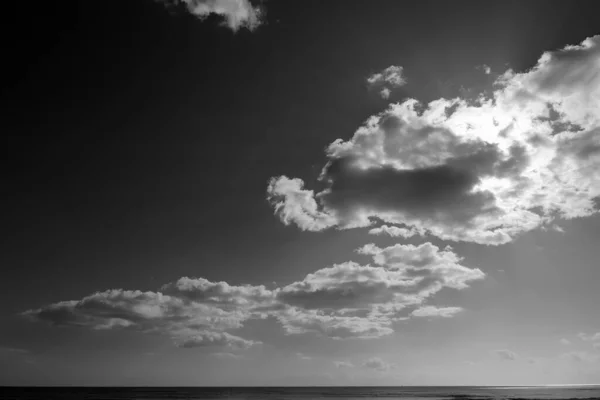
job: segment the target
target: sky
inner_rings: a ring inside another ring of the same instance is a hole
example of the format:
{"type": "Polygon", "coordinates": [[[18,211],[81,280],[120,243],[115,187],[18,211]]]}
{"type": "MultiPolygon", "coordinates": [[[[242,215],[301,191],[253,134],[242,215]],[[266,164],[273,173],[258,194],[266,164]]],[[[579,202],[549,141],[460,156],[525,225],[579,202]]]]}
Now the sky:
{"type": "Polygon", "coordinates": [[[18,4],[6,14],[2,47],[8,59],[2,93],[6,170],[3,186],[0,306],[0,385],[515,385],[600,383],[600,266],[597,253],[600,225],[600,32],[592,15],[595,1],[564,2],[550,1],[264,1],[230,0],[132,1],[63,1],[36,5],[18,4]]]}

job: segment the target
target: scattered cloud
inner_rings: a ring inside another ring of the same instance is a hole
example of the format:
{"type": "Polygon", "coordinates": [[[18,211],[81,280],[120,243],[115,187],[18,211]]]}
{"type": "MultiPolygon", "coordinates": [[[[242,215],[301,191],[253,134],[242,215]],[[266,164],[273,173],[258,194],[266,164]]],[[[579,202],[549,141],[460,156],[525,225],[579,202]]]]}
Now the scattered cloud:
{"type": "Polygon", "coordinates": [[[179,347],[186,348],[209,347],[229,347],[235,349],[247,349],[255,345],[260,344],[260,342],[249,340],[224,332],[201,331],[191,336],[188,336],[181,340],[177,345],[179,347]]]}
{"type": "Polygon", "coordinates": [[[600,359],[598,355],[585,352],[569,352],[562,355],[561,358],[563,358],[576,363],[597,363],[600,359]]]}
{"type": "Polygon", "coordinates": [[[585,341],[593,341],[591,342],[599,341],[600,343],[600,332],[596,333],[588,334],[579,332],[577,336],[582,340],[585,341]]]}
{"type": "Polygon", "coordinates": [[[366,79],[369,87],[378,89],[382,98],[387,99],[389,98],[392,89],[403,86],[407,83],[403,73],[403,67],[399,66],[390,66],[380,72],[373,74],[366,79]]]}
{"type": "Polygon", "coordinates": [[[560,341],[561,344],[566,345],[571,345],[571,343],[568,339],[562,338],[560,341]]]}
{"type": "Polygon", "coordinates": [[[11,360],[11,362],[23,362],[29,364],[35,364],[36,360],[34,354],[30,350],[22,348],[9,346],[0,346],[0,359],[4,359],[11,360]]]}
{"type": "Polygon", "coordinates": [[[410,314],[415,317],[442,317],[447,318],[455,316],[459,312],[463,311],[463,309],[459,307],[441,307],[429,306],[425,306],[417,309],[410,314]]]}
{"type": "Polygon", "coordinates": [[[216,358],[224,360],[231,359],[242,359],[243,357],[242,355],[233,353],[225,352],[218,352],[216,353],[212,353],[211,355],[216,358]]]}
{"type": "Polygon", "coordinates": [[[203,279],[181,278],[179,281],[162,286],[165,293],[148,291],[147,292],[116,289],[95,293],[80,300],[64,301],[24,312],[23,316],[31,320],[46,322],[56,326],[75,326],[98,330],[111,329],[130,329],[150,333],[166,334],[172,337],[178,346],[187,348],[209,346],[220,346],[236,348],[246,348],[258,343],[223,332],[227,330],[240,328],[246,320],[265,317],[263,309],[274,302],[274,293],[267,290],[262,286],[231,286],[223,282],[214,283],[203,279]]]}
{"type": "Polygon", "coordinates": [[[293,223],[297,225],[300,229],[308,231],[320,231],[336,224],[336,219],[327,212],[319,211],[319,207],[315,199],[315,193],[311,190],[305,190],[303,180],[296,178],[292,179],[282,176],[277,178],[273,178],[269,181],[268,192],[268,199],[274,207],[276,213],[284,224],[289,225],[293,223]]]}
{"type": "Polygon", "coordinates": [[[0,354],[9,354],[22,355],[26,355],[30,354],[30,351],[26,349],[19,348],[13,347],[0,346],[0,354]]]}
{"type": "Polygon", "coordinates": [[[268,188],[268,198],[282,222],[287,225],[294,224],[304,230],[316,231],[334,227],[341,229],[371,227],[373,233],[406,237],[418,234],[432,235],[444,240],[463,241],[494,245],[510,242],[521,233],[552,224],[556,219],[585,217],[598,212],[595,202],[600,194],[600,76],[597,71],[600,60],[600,36],[585,39],[581,44],[543,54],[534,68],[521,74],[508,70],[497,79],[494,91],[490,97],[481,96],[474,101],[460,98],[435,100],[424,106],[413,99],[391,105],[384,111],[369,118],[349,140],[336,139],[326,150],[326,162],[319,179],[326,188],[317,193],[305,188],[302,179],[281,176],[272,178],[268,188]],[[377,223],[384,223],[386,227],[372,227],[377,223]]]}
{"type": "Polygon", "coordinates": [[[300,359],[301,360],[312,360],[312,357],[306,355],[300,352],[298,352],[297,354],[296,352],[296,357],[300,359]]]}
{"type": "Polygon", "coordinates": [[[491,67],[485,64],[482,65],[476,68],[480,69],[487,75],[491,74],[491,67]]]}
{"type": "Polygon", "coordinates": [[[333,362],[336,367],[341,369],[350,368],[354,368],[354,366],[351,362],[347,361],[335,361],[333,362]]]}
{"type": "Polygon", "coordinates": [[[517,354],[514,352],[509,350],[503,349],[499,349],[501,350],[496,350],[492,353],[497,356],[505,360],[508,360],[513,361],[519,358],[517,354]]]}
{"type": "Polygon", "coordinates": [[[394,226],[382,225],[382,226],[369,230],[369,234],[378,235],[387,235],[391,237],[399,237],[408,238],[417,235],[425,236],[425,231],[414,228],[415,227],[407,228],[394,226]]]}
{"type": "Polygon", "coordinates": [[[372,369],[381,372],[385,372],[390,370],[396,368],[395,364],[385,362],[381,358],[377,357],[373,357],[366,360],[362,363],[362,367],[365,368],[372,369]]]}
{"type": "Polygon", "coordinates": [[[357,316],[343,310],[338,312],[329,310],[310,310],[294,307],[290,307],[283,311],[276,314],[276,317],[282,325],[287,334],[295,334],[314,333],[335,339],[373,339],[392,334],[394,330],[391,327],[393,319],[386,316],[379,316],[372,312],[364,316],[357,316]]]}
{"type": "Polygon", "coordinates": [[[180,4],[185,6],[191,14],[202,20],[211,15],[216,15],[224,18],[223,25],[228,27],[235,32],[241,28],[253,30],[261,24],[262,9],[258,7],[254,7],[249,0],[156,0],[165,4],[180,4]]]}
{"type": "Polygon", "coordinates": [[[362,265],[355,262],[347,262],[318,270],[301,280],[271,290],[262,285],[231,285],[226,282],[213,282],[203,278],[182,278],[162,286],[159,292],[115,289],[95,293],[79,300],[63,301],[26,311],[22,314],[30,320],[47,322],[53,325],[82,327],[95,330],[126,329],[171,336],[178,347],[212,347],[245,349],[259,343],[226,332],[242,327],[246,321],[274,317],[288,334],[314,333],[337,339],[373,339],[394,333],[393,323],[409,318],[408,307],[418,308],[411,315],[451,317],[461,310],[456,307],[444,307],[422,306],[426,300],[445,287],[459,290],[467,288],[471,282],[485,278],[482,271],[461,265],[462,261],[449,246],[443,250],[428,242],[419,246],[399,245],[381,248],[369,243],[356,251],[372,257],[374,265],[362,265]]]}
{"type": "Polygon", "coordinates": [[[391,94],[391,90],[387,87],[380,90],[380,95],[383,99],[387,99],[389,98],[391,94]]]}
{"type": "MultiPolygon", "coordinates": [[[[483,279],[485,275],[481,270],[468,268],[460,264],[462,260],[449,247],[442,250],[428,242],[419,246],[407,245],[396,245],[384,248],[380,248],[371,243],[356,250],[361,254],[371,256],[375,265],[361,265],[355,262],[348,262],[319,270],[306,276],[302,281],[295,282],[280,289],[276,295],[277,299],[288,308],[276,315],[288,334],[312,332],[336,338],[374,338],[391,334],[393,330],[393,323],[407,318],[400,314],[406,307],[421,306],[424,301],[445,287],[459,290],[467,288],[472,281],[483,279]]],[[[435,316],[451,317],[461,309],[454,307],[436,308],[428,305],[412,312],[414,316],[435,316]]]]}

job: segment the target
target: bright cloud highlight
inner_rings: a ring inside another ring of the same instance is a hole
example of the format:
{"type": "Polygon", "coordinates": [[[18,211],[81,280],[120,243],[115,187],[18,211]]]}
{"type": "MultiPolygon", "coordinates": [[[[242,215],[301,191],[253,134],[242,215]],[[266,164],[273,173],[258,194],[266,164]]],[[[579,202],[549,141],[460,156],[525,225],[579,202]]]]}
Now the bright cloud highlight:
{"type": "Polygon", "coordinates": [[[444,240],[463,241],[494,245],[510,242],[521,233],[551,224],[554,219],[585,217],[597,212],[597,203],[600,193],[600,35],[561,50],[544,53],[532,70],[522,73],[508,71],[497,79],[495,92],[488,98],[481,96],[475,101],[460,99],[439,99],[424,105],[413,99],[390,105],[388,109],[371,117],[346,141],[339,139],[330,144],[326,152],[327,162],[319,178],[327,187],[317,194],[305,187],[301,179],[282,176],[271,179],[267,192],[276,214],[287,225],[294,224],[304,230],[316,231],[334,227],[341,229],[369,227],[382,220],[386,225],[371,228],[371,233],[405,237],[428,234],[444,240]]]}

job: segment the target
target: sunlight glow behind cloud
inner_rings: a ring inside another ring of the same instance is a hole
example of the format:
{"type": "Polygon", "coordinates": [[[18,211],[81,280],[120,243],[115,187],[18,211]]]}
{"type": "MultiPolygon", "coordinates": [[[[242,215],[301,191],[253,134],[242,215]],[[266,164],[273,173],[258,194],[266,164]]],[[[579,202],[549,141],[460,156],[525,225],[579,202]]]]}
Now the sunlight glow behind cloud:
{"type": "Polygon", "coordinates": [[[305,188],[304,180],[282,176],[272,178],[267,191],[269,200],[283,223],[296,225],[304,230],[318,231],[332,227],[344,229],[372,226],[382,220],[386,226],[372,228],[371,233],[405,237],[425,233],[445,240],[464,241],[494,245],[511,242],[518,234],[551,224],[557,218],[573,218],[589,216],[597,212],[596,202],[600,195],[600,37],[594,36],[575,46],[567,46],[562,50],[544,53],[534,68],[527,72],[518,73],[508,70],[497,79],[495,90],[490,98],[480,96],[475,102],[459,98],[434,100],[424,107],[413,99],[391,105],[384,111],[371,117],[346,141],[339,139],[330,144],[326,152],[327,161],[319,179],[327,187],[318,194],[305,188]]]}

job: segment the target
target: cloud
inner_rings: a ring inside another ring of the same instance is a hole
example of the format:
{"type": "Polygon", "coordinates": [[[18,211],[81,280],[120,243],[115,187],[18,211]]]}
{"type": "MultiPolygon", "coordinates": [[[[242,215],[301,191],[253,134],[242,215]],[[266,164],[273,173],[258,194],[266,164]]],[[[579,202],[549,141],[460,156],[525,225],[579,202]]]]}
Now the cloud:
{"type": "Polygon", "coordinates": [[[455,315],[460,312],[464,310],[459,307],[441,307],[429,306],[425,306],[420,308],[413,311],[411,315],[415,317],[440,317],[447,318],[455,316],[455,315]]]}
{"type": "Polygon", "coordinates": [[[22,355],[26,355],[30,354],[30,351],[26,349],[19,348],[13,347],[0,346],[0,354],[11,354],[22,355]]]}
{"type": "Polygon", "coordinates": [[[369,234],[378,235],[387,235],[391,237],[399,237],[408,238],[417,235],[421,235],[421,236],[425,235],[425,231],[421,230],[417,230],[417,229],[413,227],[409,228],[398,227],[394,226],[382,225],[382,226],[369,230],[369,234]]]}
{"type": "Polygon", "coordinates": [[[562,338],[560,341],[561,344],[566,345],[571,345],[571,343],[568,339],[562,338]]]}
{"type": "Polygon", "coordinates": [[[578,363],[596,363],[600,360],[599,356],[585,352],[567,352],[569,353],[562,354],[561,357],[570,361],[578,363]]]}
{"type": "Polygon", "coordinates": [[[421,278],[421,285],[428,283],[430,293],[435,293],[443,287],[447,287],[455,289],[466,289],[470,282],[484,278],[485,274],[478,268],[469,268],[460,264],[462,260],[449,246],[443,250],[428,242],[417,246],[398,244],[381,249],[373,244],[368,244],[358,249],[359,253],[372,256],[374,263],[385,267],[390,270],[395,271],[403,275],[421,278]]]}
{"type": "Polygon", "coordinates": [[[482,65],[477,67],[477,69],[480,69],[487,75],[491,74],[491,67],[485,64],[482,65]]]}
{"type": "Polygon", "coordinates": [[[311,333],[338,339],[372,339],[392,334],[395,322],[407,319],[410,313],[404,309],[422,307],[412,312],[414,316],[436,315],[450,318],[460,309],[453,307],[437,308],[423,305],[426,300],[445,287],[459,290],[467,288],[471,282],[485,278],[482,271],[461,265],[462,260],[448,247],[442,250],[428,242],[418,246],[398,245],[382,248],[369,243],[356,251],[372,258],[374,265],[362,265],[355,262],[348,262],[317,270],[298,281],[271,290],[262,285],[232,285],[226,282],[213,282],[203,278],[184,277],[162,286],[159,291],[143,291],[116,289],[95,293],[78,300],[62,301],[24,312],[24,317],[60,326],[73,326],[97,330],[126,329],[171,336],[178,346],[187,348],[211,346],[245,349],[257,343],[226,332],[243,327],[246,321],[275,318],[287,334],[311,333]]]}
{"type": "Polygon", "coordinates": [[[203,278],[194,278],[183,277],[174,282],[164,285],[160,290],[165,294],[186,299],[190,301],[198,302],[220,306],[234,305],[242,307],[247,307],[254,308],[272,303],[273,299],[273,292],[269,290],[263,285],[256,286],[248,285],[234,286],[230,285],[226,282],[212,282],[203,278]]]}
{"type": "Polygon", "coordinates": [[[285,225],[295,224],[303,230],[310,231],[320,231],[334,225],[336,221],[334,217],[326,212],[320,211],[312,190],[305,190],[303,181],[299,179],[290,179],[284,176],[277,178],[272,178],[269,182],[268,191],[268,199],[274,208],[276,213],[285,225]]]}
{"type": "Polygon", "coordinates": [[[365,368],[372,369],[381,372],[385,372],[390,370],[396,368],[396,364],[391,364],[384,361],[381,358],[377,357],[373,357],[366,360],[362,363],[362,367],[365,368]]]}
{"type": "Polygon", "coordinates": [[[521,233],[552,224],[558,217],[567,219],[589,216],[597,212],[596,202],[600,195],[600,76],[597,72],[600,65],[600,35],[557,51],[544,53],[534,68],[524,74],[507,71],[498,78],[490,98],[481,96],[474,101],[460,98],[435,100],[424,106],[413,99],[391,105],[384,111],[369,118],[349,140],[336,139],[326,150],[326,162],[319,179],[324,189],[316,193],[306,188],[302,179],[283,176],[271,178],[267,193],[276,213],[286,225],[295,224],[302,230],[317,231],[334,227],[341,229],[371,227],[371,233],[407,237],[417,234],[433,235],[443,240],[464,241],[492,245],[508,243],[521,233]],[[372,227],[381,222],[387,227],[372,227]]]}
{"type": "MultiPolygon", "coordinates": [[[[391,334],[393,330],[392,323],[407,318],[398,314],[409,306],[419,306],[427,299],[445,287],[464,290],[473,281],[483,279],[485,275],[481,270],[468,268],[460,264],[461,260],[450,248],[442,250],[428,242],[419,246],[399,245],[381,248],[369,243],[357,250],[361,254],[371,256],[376,266],[348,262],[321,269],[306,276],[303,280],[295,282],[281,288],[276,295],[277,299],[288,307],[285,311],[280,312],[277,317],[289,334],[312,332],[336,338],[373,338],[391,334]]],[[[455,307],[436,308],[428,305],[413,312],[412,316],[434,316],[451,317],[461,310],[455,307]]]]}
{"type": "Polygon", "coordinates": [[[187,348],[210,347],[229,347],[235,349],[247,349],[255,345],[260,344],[260,342],[249,340],[224,332],[217,332],[205,331],[196,333],[195,335],[186,337],[176,344],[178,347],[187,348]]]}
{"type": "Polygon", "coordinates": [[[600,332],[596,333],[589,334],[583,333],[578,333],[578,335],[577,335],[581,340],[586,341],[600,341],[600,332]]]}
{"type": "Polygon", "coordinates": [[[262,10],[258,7],[253,7],[249,0],[156,0],[166,4],[181,4],[185,6],[191,14],[202,20],[211,15],[218,15],[224,19],[223,25],[227,26],[234,31],[245,28],[253,30],[261,24],[261,18],[262,10]]]}
{"type": "Polygon", "coordinates": [[[172,337],[178,346],[187,348],[201,346],[214,345],[244,348],[254,343],[223,332],[232,329],[240,328],[246,320],[265,318],[264,309],[271,305],[275,297],[274,293],[261,286],[231,286],[224,282],[213,283],[204,279],[192,279],[185,277],[177,281],[163,286],[164,292],[147,292],[116,289],[95,293],[80,300],[63,301],[32,310],[25,311],[22,315],[30,320],[46,322],[56,326],[77,326],[96,330],[117,329],[130,329],[148,333],[164,334],[172,337]]]}
{"type": "Polygon", "coordinates": [[[351,362],[345,361],[335,361],[333,362],[337,369],[338,368],[342,369],[347,368],[354,368],[354,366],[351,362]]]}
{"type": "Polygon", "coordinates": [[[385,99],[389,98],[391,93],[391,89],[403,86],[407,83],[403,73],[403,67],[399,66],[390,66],[380,72],[367,77],[367,82],[370,87],[379,89],[381,97],[385,99]]]}
{"type": "Polygon", "coordinates": [[[306,310],[301,308],[291,307],[283,311],[276,314],[276,317],[282,325],[287,334],[295,334],[314,333],[335,339],[373,339],[392,334],[393,330],[391,326],[393,321],[392,319],[384,316],[378,316],[371,313],[365,316],[358,316],[348,315],[343,311],[338,312],[322,310],[306,310]]]}
{"type": "Polygon", "coordinates": [[[312,357],[306,355],[300,352],[298,352],[297,354],[296,352],[296,357],[301,360],[312,360],[312,357]]]}
{"type": "Polygon", "coordinates": [[[219,352],[215,353],[212,353],[211,355],[216,358],[224,360],[231,359],[242,359],[243,357],[242,355],[238,354],[231,353],[227,352],[219,352]]]}
{"type": "Polygon", "coordinates": [[[325,309],[339,310],[346,309],[365,309],[376,304],[385,304],[404,300],[411,304],[413,304],[412,295],[419,292],[423,277],[410,277],[403,273],[382,268],[369,266],[363,266],[353,262],[348,262],[322,269],[308,275],[301,281],[286,286],[277,294],[280,300],[289,305],[303,308],[320,310],[325,309]]]}
{"type": "Polygon", "coordinates": [[[501,349],[499,350],[495,350],[493,353],[497,356],[505,360],[508,360],[513,361],[519,358],[519,356],[514,352],[509,350],[501,349]]]}

